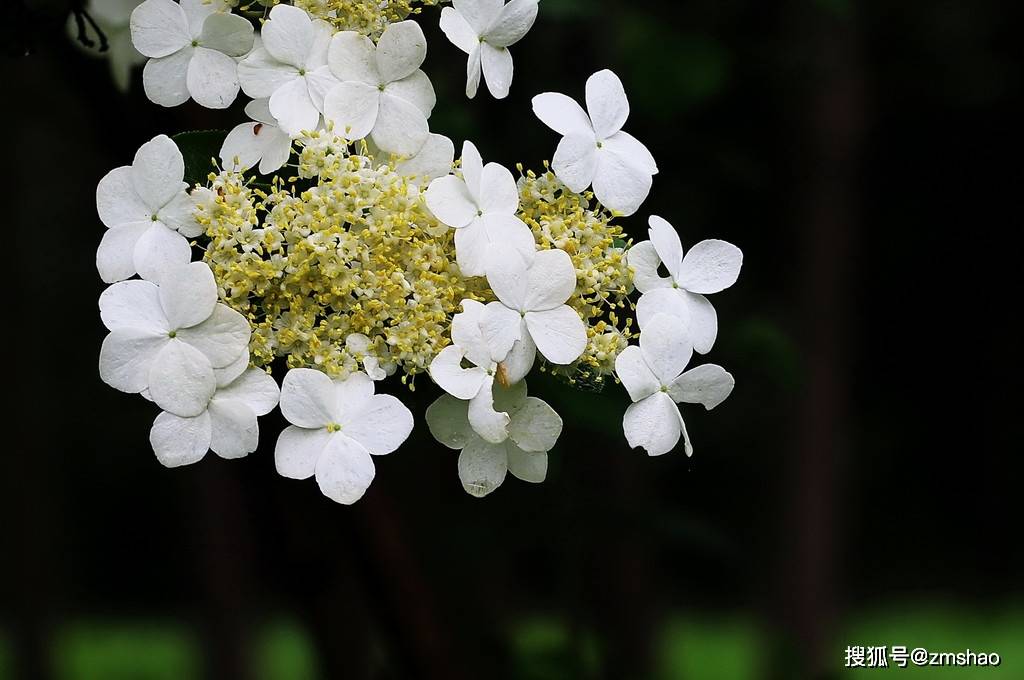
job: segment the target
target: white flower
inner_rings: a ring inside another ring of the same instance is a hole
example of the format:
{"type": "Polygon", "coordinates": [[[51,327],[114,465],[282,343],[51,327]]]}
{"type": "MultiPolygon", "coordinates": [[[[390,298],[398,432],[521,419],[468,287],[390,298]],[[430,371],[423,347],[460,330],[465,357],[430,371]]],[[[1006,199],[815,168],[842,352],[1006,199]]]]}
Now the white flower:
{"type": "Polygon", "coordinates": [[[742,252],[736,246],[720,240],[703,240],[684,254],[679,235],[670,223],[659,217],[653,215],[649,220],[649,240],[638,243],[627,252],[628,264],[634,269],[634,286],[643,294],[637,303],[636,314],[641,331],[655,314],[662,312],[674,315],[683,322],[694,349],[703,354],[711,350],[716,338],[718,327],[715,309],[704,295],[718,292],[732,285],[737,280],[742,264],[742,252]],[[662,278],[658,273],[658,264],[663,264],[670,276],[662,278]]]}
{"type": "Polygon", "coordinates": [[[376,356],[369,354],[370,346],[370,339],[364,334],[355,333],[347,336],[345,343],[347,351],[358,359],[362,361],[365,372],[372,380],[377,381],[382,380],[387,377],[388,373],[381,368],[379,360],[376,356]]]}
{"type": "Polygon", "coordinates": [[[357,140],[369,136],[380,149],[397,154],[412,155],[422,148],[429,135],[428,119],[436,102],[434,90],[426,74],[419,68],[426,55],[426,40],[419,25],[413,21],[403,21],[388,26],[376,45],[367,37],[351,31],[338,32],[331,40],[328,61],[331,71],[340,83],[328,92],[324,104],[325,119],[333,122],[335,132],[349,140],[357,140]]]}
{"type": "Polygon", "coordinates": [[[282,414],[292,424],[281,433],[275,451],[276,469],[282,476],[295,479],[306,479],[314,475],[323,494],[339,503],[350,504],[362,497],[374,477],[375,469],[371,456],[391,453],[403,443],[413,428],[413,415],[398,399],[390,395],[374,395],[374,383],[365,373],[352,373],[347,379],[332,379],[320,371],[300,368],[288,371],[283,382],[280,403],[282,414]]]}
{"type": "Polygon", "coordinates": [[[394,167],[397,172],[417,182],[427,183],[437,178],[442,177],[451,173],[454,161],[454,143],[447,136],[431,133],[421,149],[412,156],[396,162],[394,167]]]}
{"type": "Polygon", "coordinates": [[[682,434],[687,457],[692,455],[693,451],[685,425],[676,403],[701,403],[709,411],[727,398],[735,384],[733,377],[720,366],[707,364],[682,372],[693,353],[683,324],[675,317],[665,314],[656,314],[640,334],[639,346],[632,345],[619,354],[616,360],[616,372],[634,403],[626,410],[623,422],[624,432],[630,447],[643,447],[651,457],[673,450],[682,434]]]}
{"type": "MultiPolygon", "coordinates": [[[[105,52],[98,52],[98,45],[86,49],[87,53],[108,58],[112,77],[118,90],[124,92],[129,89],[131,73],[133,68],[145,62],[147,58],[136,50],[132,44],[129,23],[132,11],[142,0],[89,0],[85,8],[89,15],[107,38],[108,48],[105,52]]],[[[78,27],[74,15],[69,15],[68,30],[73,39],[78,37],[78,27]]],[[[76,46],[82,44],[75,39],[76,46]]]]}
{"type": "Polygon", "coordinates": [[[482,71],[489,90],[495,98],[502,99],[508,95],[513,76],[513,62],[509,47],[523,38],[533,25],[538,12],[538,0],[513,0],[506,5],[503,0],[453,0],[454,7],[446,7],[441,12],[440,27],[451,42],[468,55],[466,96],[472,98],[476,95],[482,71]]]}
{"type": "Polygon", "coordinates": [[[203,229],[195,220],[193,214],[194,202],[186,192],[187,185],[184,181],[184,160],[173,140],[161,134],[143,145],[135,155],[132,165],[116,168],[101,179],[96,190],[97,211],[102,222],[108,227],[97,251],[97,267],[103,282],[111,283],[128,278],[137,273],[144,278],[159,283],[168,268],[190,262],[191,250],[186,237],[193,238],[203,233],[203,229]]]}
{"type": "Polygon", "coordinates": [[[252,49],[254,38],[253,27],[244,17],[232,14],[223,0],[181,0],[180,4],[167,0],[146,0],[133,11],[131,17],[131,36],[135,48],[150,59],[145,66],[143,77],[145,92],[150,100],[163,106],[178,106],[191,98],[204,107],[218,109],[229,107],[238,94],[239,84],[236,59],[252,49]]]}
{"type": "MultiPolygon", "coordinates": [[[[434,358],[429,367],[430,375],[439,386],[455,398],[468,401],[468,419],[476,433],[485,440],[492,443],[502,443],[508,436],[509,414],[495,410],[493,403],[493,388],[496,376],[506,384],[510,382],[504,368],[497,363],[504,359],[509,351],[496,351],[485,341],[480,326],[480,321],[485,309],[482,303],[468,299],[462,301],[463,311],[453,317],[451,328],[452,345],[445,348],[434,358]],[[470,368],[462,368],[463,359],[472,364],[470,368]]],[[[523,376],[517,376],[517,383],[523,376]]]]}
{"type": "Polygon", "coordinates": [[[470,423],[471,404],[444,394],[427,409],[426,418],[429,429],[436,440],[452,449],[461,450],[458,462],[459,476],[465,490],[476,498],[485,496],[501,485],[508,471],[521,480],[534,483],[543,482],[546,476],[548,459],[547,453],[555,444],[561,432],[562,420],[554,410],[542,400],[527,396],[525,381],[507,388],[496,386],[494,395],[495,405],[510,415],[509,434],[507,439],[499,443],[488,442],[476,433],[470,423]]]}
{"type": "Polygon", "coordinates": [[[269,18],[263,25],[260,44],[238,64],[238,75],[242,90],[254,99],[269,98],[269,111],[282,129],[290,135],[298,135],[302,130],[314,130],[318,125],[325,93],[337,83],[327,66],[327,51],[333,31],[329,24],[321,20],[314,20],[302,9],[288,5],[276,5],[270,10],[269,18]]]}
{"type": "Polygon", "coordinates": [[[234,365],[248,345],[250,334],[249,322],[242,315],[217,301],[217,289],[211,269],[203,261],[172,268],[161,287],[147,281],[132,280],[114,284],[106,289],[99,299],[101,318],[111,332],[102,343],[99,360],[100,377],[109,385],[124,392],[139,393],[146,390],[154,402],[164,410],[182,417],[198,416],[206,408],[217,387],[215,369],[234,365]]]}
{"type": "Polygon", "coordinates": [[[462,178],[453,175],[437,178],[430,183],[425,195],[427,206],[439,221],[456,229],[455,239],[457,262],[464,276],[484,276],[489,251],[493,248],[504,251],[509,248],[528,262],[536,249],[534,238],[528,226],[516,215],[519,205],[519,194],[515,179],[505,167],[493,162],[484,166],[477,148],[471,142],[465,141],[462,155],[462,178]]]}
{"type": "Polygon", "coordinates": [[[487,268],[487,280],[499,301],[489,303],[479,321],[486,342],[499,353],[507,352],[504,362],[511,383],[527,374],[533,364],[537,349],[550,362],[563,365],[572,363],[583,353],[587,342],[585,325],[576,311],[564,304],[576,288],[576,274],[571,259],[564,251],[555,249],[538,251],[531,264],[527,265],[519,258],[499,255],[491,258],[487,268]]]}
{"type": "Polygon", "coordinates": [[[574,192],[581,192],[592,184],[595,196],[606,207],[623,215],[630,215],[636,212],[650,191],[653,176],[659,170],[647,147],[622,129],[629,115],[629,106],[621,81],[611,70],[604,70],[591,75],[586,84],[587,113],[574,100],[563,94],[546,92],[533,98],[533,111],[542,122],[563,136],[554,155],[552,166],[559,179],[574,192]]]}
{"type": "Polygon", "coordinates": [[[246,105],[245,112],[254,122],[240,124],[229,132],[222,145],[220,152],[220,158],[226,169],[246,170],[259,164],[259,172],[264,175],[268,175],[280,169],[288,160],[291,149],[291,137],[278,126],[275,118],[270,114],[268,99],[257,99],[246,105]]]}
{"type": "Polygon", "coordinates": [[[224,459],[240,458],[256,450],[259,439],[258,417],[268,413],[278,404],[279,392],[277,384],[263,369],[249,368],[247,351],[241,373],[236,372],[218,376],[216,391],[200,415],[185,418],[162,411],[155,420],[150,433],[150,441],[159,462],[169,468],[195,463],[202,459],[209,449],[224,459]]]}

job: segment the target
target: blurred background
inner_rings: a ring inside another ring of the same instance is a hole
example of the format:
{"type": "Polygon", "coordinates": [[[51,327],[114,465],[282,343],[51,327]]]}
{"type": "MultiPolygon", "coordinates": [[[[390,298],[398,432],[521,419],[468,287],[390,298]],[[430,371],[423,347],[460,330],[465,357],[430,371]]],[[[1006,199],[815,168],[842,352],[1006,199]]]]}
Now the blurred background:
{"type": "Polygon", "coordinates": [[[401,451],[377,461],[377,477],[363,501],[345,508],[322,498],[315,485],[277,477],[271,453],[283,420],[277,412],[263,420],[261,449],[240,462],[209,457],[184,469],[162,469],[147,444],[154,406],[101,384],[95,367],[102,337],[94,254],[103,230],[93,206],[97,180],[155,134],[231,127],[242,120],[242,99],[230,110],[162,109],[146,101],[137,69],[125,94],[116,89],[106,60],[88,55],[67,36],[68,0],[17,0],[3,5],[5,224],[12,239],[8,270],[7,440],[0,470],[0,678],[133,679],[493,678],[686,680],[857,677],[844,666],[847,645],[999,652],[1000,668],[920,669],[934,678],[1024,677],[1024,553],[1020,544],[1022,452],[1010,402],[1017,385],[1019,303],[996,300],[1014,277],[1006,235],[1019,219],[1020,162],[1002,161],[1022,119],[1011,105],[1020,92],[1019,22],[1009,21],[1010,2],[902,0],[541,0],[538,24],[513,50],[517,74],[508,100],[463,97],[465,57],[442,37],[434,7],[420,17],[431,47],[425,65],[439,96],[431,127],[457,141],[473,138],[487,159],[539,169],[558,139],[530,114],[530,97],[545,90],[581,97],[588,74],[612,67],[625,83],[633,111],[626,128],[652,148],[661,169],[642,213],[622,222],[637,241],[646,234],[646,214],[661,214],[679,229],[684,245],[715,236],[742,246],[746,262],[738,285],[715,297],[722,329],[708,360],[724,365],[739,381],[733,396],[715,411],[684,410],[697,453],[652,458],[628,449],[620,429],[627,396],[614,386],[599,394],[572,391],[555,382],[531,381],[567,422],[544,485],[510,481],[483,502],[467,496],[457,480],[456,453],[433,442],[420,416],[438,392],[425,380],[411,399],[418,427],[401,451]]]}

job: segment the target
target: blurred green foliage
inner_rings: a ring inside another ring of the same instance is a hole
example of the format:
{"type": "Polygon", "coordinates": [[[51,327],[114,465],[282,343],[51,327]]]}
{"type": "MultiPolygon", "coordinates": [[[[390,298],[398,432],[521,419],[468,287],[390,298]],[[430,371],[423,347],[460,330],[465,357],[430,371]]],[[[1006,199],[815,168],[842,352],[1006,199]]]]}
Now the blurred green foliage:
{"type": "Polygon", "coordinates": [[[196,638],[184,625],[152,622],[129,623],[125,622],[84,621],[66,624],[57,634],[53,648],[53,676],[58,680],[177,680],[200,677],[201,672],[201,652],[196,638]]]}

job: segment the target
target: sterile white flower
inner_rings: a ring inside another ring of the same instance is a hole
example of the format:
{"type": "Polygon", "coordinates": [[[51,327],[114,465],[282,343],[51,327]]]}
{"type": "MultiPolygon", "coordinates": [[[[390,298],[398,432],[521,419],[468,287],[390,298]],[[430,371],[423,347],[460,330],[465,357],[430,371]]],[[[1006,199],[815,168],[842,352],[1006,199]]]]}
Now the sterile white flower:
{"type": "Polygon", "coordinates": [[[382,380],[388,376],[387,372],[380,367],[380,363],[377,357],[369,354],[370,340],[366,335],[360,333],[348,335],[345,342],[347,351],[356,356],[356,358],[361,360],[366,373],[372,380],[377,381],[382,380]]]}
{"type": "Polygon", "coordinates": [[[286,418],[292,424],[281,433],[275,451],[276,469],[283,476],[295,479],[306,479],[314,475],[323,494],[338,503],[352,504],[364,495],[376,472],[371,455],[383,455],[396,450],[409,435],[413,427],[413,415],[398,399],[390,395],[374,395],[374,382],[365,373],[357,372],[344,379],[332,379],[320,371],[301,368],[290,370],[284,377],[279,407],[286,418]]]}
{"type": "Polygon", "coordinates": [[[480,153],[472,142],[465,141],[462,154],[462,178],[452,175],[437,178],[431,182],[425,194],[427,206],[440,222],[456,229],[455,238],[457,264],[464,276],[481,276],[485,274],[489,252],[494,248],[501,250],[512,249],[505,254],[513,259],[531,260],[535,249],[535,240],[528,226],[516,215],[519,205],[519,194],[515,179],[509,170],[493,161],[484,166],[480,153]]]}
{"type": "Polygon", "coordinates": [[[269,11],[269,19],[263,24],[260,44],[238,64],[238,76],[242,90],[253,99],[269,98],[269,110],[281,129],[290,135],[298,135],[301,131],[316,129],[323,110],[324,96],[337,82],[327,66],[327,53],[333,30],[325,21],[312,19],[304,10],[290,5],[276,5],[269,11]]]}
{"type": "Polygon", "coordinates": [[[270,112],[268,98],[250,101],[245,108],[245,113],[254,121],[238,125],[229,132],[222,145],[220,152],[221,161],[225,168],[245,170],[258,165],[260,174],[268,175],[280,169],[288,160],[291,149],[291,137],[279,127],[276,120],[270,112]]]}
{"type": "Polygon", "coordinates": [[[572,98],[560,93],[543,93],[533,98],[533,111],[543,123],[563,136],[552,161],[552,167],[559,179],[574,192],[581,192],[592,185],[595,196],[606,207],[623,215],[634,214],[646,198],[652,185],[653,175],[658,173],[656,162],[646,146],[621,129],[629,116],[629,106],[622,83],[611,70],[603,70],[591,75],[586,84],[587,112],[572,98]]]}
{"type": "Polygon", "coordinates": [[[634,286],[643,294],[637,303],[636,316],[640,328],[644,329],[648,321],[659,312],[672,314],[683,322],[694,349],[703,354],[711,350],[716,338],[718,328],[716,311],[704,295],[718,292],[732,285],[737,280],[742,264],[742,252],[735,246],[722,240],[703,240],[684,253],[678,233],[668,222],[657,216],[650,216],[649,240],[638,243],[627,252],[628,264],[634,269],[634,286]],[[663,264],[669,274],[668,278],[658,275],[658,264],[663,264]]]}
{"type": "Polygon", "coordinates": [[[587,344],[586,328],[578,313],[565,303],[576,288],[576,274],[571,259],[563,250],[540,250],[528,266],[520,258],[497,255],[490,259],[487,268],[487,280],[499,301],[489,303],[480,319],[480,327],[488,345],[498,353],[507,352],[504,362],[511,383],[527,374],[533,364],[537,349],[550,362],[563,365],[571,363],[580,357],[587,344]]]}
{"type": "Polygon", "coordinates": [[[151,59],[146,64],[143,75],[144,90],[150,100],[162,106],[178,106],[191,98],[204,107],[216,109],[226,108],[236,99],[239,87],[236,57],[246,54],[253,47],[254,33],[252,25],[243,17],[230,13],[230,7],[222,0],[181,0],[180,4],[170,0],[146,0],[133,11],[131,17],[132,42],[138,51],[151,59]]]}
{"type": "Polygon", "coordinates": [[[538,0],[513,0],[506,5],[503,0],[453,0],[454,7],[446,7],[441,11],[440,27],[451,42],[468,55],[466,95],[472,99],[477,93],[482,72],[491,93],[498,100],[508,95],[513,77],[513,62],[509,47],[523,38],[533,25],[538,13],[538,0]]]}
{"type": "Polygon", "coordinates": [[[506,384],[510,382],[504,367],[499,365],[508,352],[496,351],[484,339],[480,325],[480,320],[486,307],[478,301],[467,299],[462,301],[463,312],[454,315],[451,326],[452,344],[442,350],[431,362],[429,370],[431,376],[438,385],[451,395],[461,400],[468,400],[468,419],[476,433],[488,442],[501,444],[508,436],[509,414],[495,410],[493,403],[495,378],[506,384]],[[470,368],[462,368],[463,359],[472,364],[470,368]]]}
{"type": "Polygon", "coordinates": [[[693,353],[685,328],[680,320],[668,314],[656,314],[640,334],[639,346],[632,345],[621,352],[616,359],[616,373],[634,403],[626,410],[623,421],[624,432],[630,447],[643,447],[651,457],[670,452],[683,436],[686,456],[692,456],[693,449],[677,403],[701,403],[709,411],[727,398],[735,384],[733,377],[721,367],[713,364],[705,364],[683,372],[693,353]]]}
{"type": "Polygon", "coordinates": [[[184,160],[176,144],[168,136],[160,135],[143,145],[136,153],[131,166],[122,166],[111,171],[100,180],[96,192],[97,211],[101,220],[107,228],[97,252],[97,267],[103,282],[112,283],[139,274],[144,278],[159,283],[168,268],[190,262],[191,250],[186,237],[193,238],[204,232],[193,216],[194,203],[186,191],[187,185],[184,181],[184,160]]]}
{"type": "Polygon", "coordinates": [[[435,93],[428,77],[419,67],[426,56],[426,40],[419,25],[413,21],[403,21],[389,25],[376,45],[367,37],[352,31],[338,32],[331,40],[328,58],[330,70],[340,83],[329,91],[324,101],[325,119],[333,122],[335,132],[350,140],[358,140],[369,136],[379,148],[389,152],[407,155],[415,154],[424,146],[429,134],[428,119],[436,102],[435,93]]]}
{"type": "MultiPolygon", "coordinates": [[[[107,38],[108,49],[104,52],[98,51],[98,44],[90,48],[84,48],[88,54],[104,57],[108,59],[111,75],[118,90],[124,92],[129,89],[132,69],[148,59],[136,50],[131,41],[130,22],[131,13],[142,0],[89,0],[85,8],[89,15],[107,38]]],[[[78,27],[74,15],[70,15],[68,23],[69,33],[74,40],[78,34],[78,27]]],[[[76,45],[82,44],[75,40],[76,45]]]]}
{"type": "Polygon", "coordinates": [[[128,393],[140,393],[148,389],[149,397],[164,410],[181,417],[197,416],[204,411],[217,388],[216,369],[234,365],[248,345],[251,327],[245,317],[217,301],[217,287],[210,267],[201,261],[172,268],[161,286],[138,280],[119,282],[107,288],[99,299],[101,319],[110,332],[101,346],[99,368],[101,378],[112,387],[128,393]]]}
{"type": "Polygon", "coordinates": [[[452,449],[461,450],[458,462],[459,476],[465,490],[475,497],[484,497],[502,484],[507,472],[526,482],[541,483],[546,477],[548,458],[547,453],[555,444],[561,432],[562,420],[554,410],[542,400],[528,396],[525,381],[507,388],[496,385],[494,393],[495,406],[510,415],[509,436],[500,443],[491,443],[480,437],[471,425],[469,415],[472,405],[449,395],[443,395],[427,409],[426,418],[429,429],[437,441],[452,449]]]}
{"type": "Polygon", "coordinates": [[[150,432],[150,441],[159,462],[170,468],[199,462],[210,449],[221,458],[232,459],[243,457],[256,450],[259,439],[258,417],[269,413],[278,403],[279,389],[272,377],[260,368],[247,368],[248,353],[241,373],[218,376],[217,389],[200,415],[184,418],[164,411],[157,416],[150,432]]]}

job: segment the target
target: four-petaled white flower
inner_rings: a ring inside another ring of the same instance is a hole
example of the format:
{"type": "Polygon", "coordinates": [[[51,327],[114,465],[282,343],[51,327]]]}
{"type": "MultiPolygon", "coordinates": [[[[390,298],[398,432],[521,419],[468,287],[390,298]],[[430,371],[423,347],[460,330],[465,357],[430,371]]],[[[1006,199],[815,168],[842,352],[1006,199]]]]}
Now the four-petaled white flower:
{"type": "Polygon", "coordinates": [[[271,376],[260,368],[248,368],[248,352],[240,371],[222,372],[217,378],[217,388],[204,411],[194,417],[181,417],[165,411],[160,413],[155,420],[150,433],[150,441],[159,462],[169,468],[196,463],[210,450],[222,458],[229,459],[241,458],[256,450],[259,439],[258,417],[268,413],[278,404],[279,388],[271,376]]]}
{"type": "Polygon", "coordinates": [[[507,353],[503,361],[509,382],[516,382],[528,373],[533,364],[537,350],[550,362],[562,365],[570,364],[581,356],[587,344],[586,328],[578,313],[565,303],[576,288],[576,273],[569,255],[560,249],[538,251],[529,266],[519,258],[498,254],[490,259],[487,268],[487,280],[499,301],[489,303],[480,319],[480,327],[487,342],[498,354],[507,353]]]}
{"type": "Polygon", "coordinates": [[[381,150],[404,155],[414,155],[424,146],[429,134],[428,119],[436,102],[435,93],[428,77],[419,68],[426,56],[426,40],[419,25],[413,21],[403,21],[389,25],[376,45],[367,37],[352,31],[338,32],[331,40],[328,58],[330,70],[341,83],[328,91],[324,105],[325,119],[334,123],[334,132],[350,140],[362,139],[368,136],[381,150]]]}
{"type": "Polygon", "coordinates": [[[217,388],[215,369],[233,365],[249,344],[250,332],[248,320],[242,315],[217,301],[217,287],[210,267],[201,261],[172,268],[161,286],[141,280],[124,281],[108,287],[100,297],[99,304],[102,321],[111,332],[102,343],[99,361],[100,377],[109,385],[124,392],[139,393],[146,390],[154,402],[164,410],[181,417],[197,416],[204,411],[217,388]]]}
{"type": "Polygon", "coordinates": [[[546,476],[548,460],[547,452],[554,446],[561,432],[562,420],[554,410],[542,400],[527,396],[525,381],[507,388],[496,385],[494,395],[495,406],[510,415],[509,436],[500,443],[492,443],[479,436],[470,423],[471,404],[444,394],[427,409],[426,418],[429,429],[437,441],[452,449],[461,450],[458,462],[459,476],[465,490],[475,497],[484,497],[502,484],[507,472],[524,481],[535,483],[543,482],[546,476]]]}
{"type": "Polygon", "coordinates": [[[482,72],[491,93],[498,100],[508,95],[513,77],[513,62],[509,47],[523,38],[533,25],[538,13],[538,0],[513,0],[506,5],[503,0],[454,0],[453,7],[447,7],[442,10],[440,21],[441,29],[453,44],[468,55],[466,96],[473,99],[477,92],[482,72]]]}
{"type": "Polygon", "coordinates": [[[624,433],[631,447],[643,447],[651,457],[672,451],[682,434],[686,456],[692,455],[693,449],[677,403],[700,403],[710,410],[726,399],[736,384],[732,376],[718,365],[705,364],[683,372],[693,352],[685,328],[680,320],[667,314],[656,314],[640,334],[639,346],[631,345],[618,355],[615,366],[617,376],[627,390],[633,403],[626,411],[623,420],[624,433]]]}
{"type": "Polygon", "coordinates": [[[581,192],[592,185],[595,196],[607,208],[623,215],[634,214],[646,198],[658,169],[655,160],[645,145],[621,129],[629,116],[629,106],[622,83],[612,71],[604,70],[591,75],[586,84],[587,112],[572,98],[560,93],[543,93],[533,98],[533,109],[537,117],[546,125],[563,136],[554,155],[552,166],[559,179],[573,192],[581,192]]]}
{"type": "Polygon", "coordinates": [[[478,301],[467,299],[462,301],[463,311],[453,317],[451,328],[452,345],[443,349],[431,362],[429,370],[431,376],[440,387],[457,399],[469,401],[468,410],[469,422],[480,437],[491,443],[502,443],[508,436],[509,414],[495,410],[493,402],[495,378],[501,383],[509,384],[505,367],[499,364],[508,352],[495,351],[484,339],[480,325],[480,320],[486,307],[478,301]],[[472,364],[470,368],[462,368],[463,359],[472,364]]]}
{"type": "Polygon", "coordinates": [[[173,140],[161,134],[143,145],[136,153],[132,165],[115,168],[100,180],[96,192],[97,211],[101,220],[107,228],[97,252],[97,267],[103,281],[109,283],[126,279],[137,273],[149,280],[159,283],[168,268],[190,262],[191,250],[186,237],[193,238],[204,232],[193,216],[194,203],[186,191],[187,185],[184,181],[184,160],[173,140]]]}
{"type": "Polygon", "coordinates": [[[396,450],[410,434],[413,427],[413,415],[398,399],[390,395],[374,395],[374,382],[365,373],[357,372],[344,379],[332,379],[320,371],[300,368],[290,370],[284,377],[279,408],[291,424],[280,434],[275,451],[276,469],[282,476],[295,479],[306,479],[314,475],[323,494],[338,503],[352,504],[364,495],[376,472],[371,455],[383,455],[396,450]]]}
{"type": "Polygon", "coordinates": [[[291,137],[279,127],[275,118],[270,114],[268,99],[256,99],[246,105],[245,112],[254,122],[240,124],[229,132],[222,145],[220,152],[220,158],[225,168],[246,170],[257,165],[261,174],[268,175],[280,169],[288,160],[291,149],[291,137]]]}
{"type": "Polygon", "coordinates": [[[270,10],[268,19],[263,25],[260,44],[237,65],[238,76],[242,91],[254,99],[269,98],[269,110],[281,129],[292,136],[317,128],[323,108],[324,96],[337,82],[327,66],[327,53],[333,30],[327,22],[313,19],[302,9],[288,5],[276,5],[270,10]]]}
{"type": "Polygon", "coordinates": [[[435,179],[429,185],[425,195],[427,206],[440,222],[456,229],[455,238],[457,262],[463,276],[481,276],[485,274],[488,255],[492,249],[500,250],[508,257],[529,262],[535,250],[535,240],[529,227],[516,215],[519,205],[519,194],[515,179],[507,168],[493,162],[484,165],[480,153],[472,142],[465,141],[462,155],[462,178],[452,175],[435,179]]]}
{"type": "Polygon", "coordinates": [[[718,327],[716,311],[704,295],[718,292],[732,285],[737,280],[742,264],[742,252],[735,246],[722,240],[703,240],[684,253],[678,233],[668,222],[656,215],[649,218],[649,240],[638,243],[627,252],[628,264],[634,269],[634,286],[643,294],[637,303],[636,314],[641,331],[656,313],[671,313],[683,322],[694,349],[702,355],[710,351],[716,339],[718,327]],[[670,277],[661,277],[658,273],[659,264],[664,265],[670,277]]]}
{"type": "Polygon", "coordinates": [[[151,58],[145,66],[143,76],[144,89],[149,99],[162,106],[178,106],[191,98],[204,107],[218,109],[227,108],[237,96],[239,87],[236,58],[245,54],[253,47],[254,33],[252,25],[243,17],[230,13],[230,9],[223,0],[181,0],[180,4],[170,0],[146,0],[132,12],[130,24],[133,44],[140,53],[151,58]]]}

